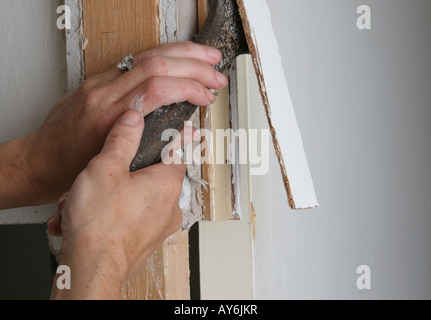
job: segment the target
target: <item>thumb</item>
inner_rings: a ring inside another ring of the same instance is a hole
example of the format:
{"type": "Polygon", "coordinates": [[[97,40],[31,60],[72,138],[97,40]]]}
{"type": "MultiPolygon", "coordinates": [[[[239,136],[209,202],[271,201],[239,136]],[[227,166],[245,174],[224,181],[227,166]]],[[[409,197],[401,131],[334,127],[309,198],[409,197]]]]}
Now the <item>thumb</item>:
{"type": "Polygon", "coordinates": [[[126,112],[114,126],[108,135],[103,149],[100,155],[103,157],[107,157],[118,160],[123,167],[129,170],[131,163],[136,155],[143,134],[144,124],[142,113],[130,110],[126,112]]]}

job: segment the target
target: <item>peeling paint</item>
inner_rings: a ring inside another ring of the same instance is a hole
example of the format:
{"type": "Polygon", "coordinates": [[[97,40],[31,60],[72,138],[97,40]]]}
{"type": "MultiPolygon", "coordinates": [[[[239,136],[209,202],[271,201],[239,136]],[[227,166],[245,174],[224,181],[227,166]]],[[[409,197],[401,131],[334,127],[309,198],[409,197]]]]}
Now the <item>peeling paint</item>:
{"type": "Polygon", "coordinates": [[[66,32],[67,67],[68,87],[69,92],[75,91],[80,86],[84,79],[84,64],[83,51],[89,40],[83,38],[82,17],[82,0],[65,0],[65,4],[71,9],[72,16],[71,21],[72,28],[66,32]]]}

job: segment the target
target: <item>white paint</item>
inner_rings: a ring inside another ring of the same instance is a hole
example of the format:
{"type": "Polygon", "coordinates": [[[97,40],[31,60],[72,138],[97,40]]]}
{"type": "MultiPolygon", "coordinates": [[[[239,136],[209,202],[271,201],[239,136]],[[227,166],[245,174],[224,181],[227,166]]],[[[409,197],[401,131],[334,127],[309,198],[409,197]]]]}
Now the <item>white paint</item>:
{"type": "Polygon", "coordinates": [[[160,33],[160,43],[169,43],[178,42],[178,13],[177,0],[161,0],[159,4],[159,15],[160,21],[159,25],[160,33]]]}
{"type": "MultiPolygon", "coordinates": [[[[0,0],[0,19],[1,23],[0,34],[1,43],[0,58],[1,71],[0,76],[0,142],[6,141],[24,136],[36,130],[42,123],[48,112],[59,99],[65,94],[66,80],[65,42],[61,31],[57,29],[56,25],[58,1],[34,0],[0,0]]],[[[0,212],[0,224],[35,223],[40,223],[46,220],[55,210],[55,206],[44,206],[4,211],[0,212]]],[[[2,180],[0,183],[8,183],[2,180]]]]}
{"type": "Polygon", "coordinates": [[[68,80],[68,91],[71,92],[75,90],[80,86],[84,79],[84,62],[83,53],[87,40],[83,38],[82,15],[82,0],[66,0],[65,3],[70,9],[72,14],[71,19],[71,28],[66,33],[67,70],[68,80]]]}
{"type": "Polygon", "coordinates": [[[290,192],[293,198],[295,209],[317,208],[318,204],[300,132],[282,65],[277,42],[272,26],[270,12],[265,0],[248,0],[242,2],[246,11],[249,28],[257,56],[254,62],[259,75],[260,87],[265,98],[265,104],[268,111],[268,117],[274,129],[274,146],[280,150],[280,164],[282,170],[289,180],[290,192]]]}
{"type": "Polygon", "coordinates": [[[160,0],[159,8],[160,26],[160,39],[161,43],[169,43],[187,41],[192,40],[197,31],[197,4],[195,0],[160,0]]]}
{"type": "Polygon", "coordinates": [[[178,4],[178,12],[177,10],[178,18],[178,32],[177,36],[179,42],[193,40],[198,31],[198,14],[197,1],[193,0],[177,0],[178,4]]]}

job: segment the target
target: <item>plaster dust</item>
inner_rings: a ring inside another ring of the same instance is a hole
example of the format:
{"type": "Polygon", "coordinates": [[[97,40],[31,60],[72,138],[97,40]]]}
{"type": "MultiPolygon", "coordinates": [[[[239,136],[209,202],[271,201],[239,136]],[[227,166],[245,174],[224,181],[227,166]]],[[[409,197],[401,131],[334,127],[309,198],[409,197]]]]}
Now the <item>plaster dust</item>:
{"type": "Polygon", "coordinates": [[[145,105],[145,100],[147,96],[148,95],[145,94],[141,95],[136,95],[130,107],[130,110],[139,111],[137,112],[143,113],[143,112],[145,105]]]}

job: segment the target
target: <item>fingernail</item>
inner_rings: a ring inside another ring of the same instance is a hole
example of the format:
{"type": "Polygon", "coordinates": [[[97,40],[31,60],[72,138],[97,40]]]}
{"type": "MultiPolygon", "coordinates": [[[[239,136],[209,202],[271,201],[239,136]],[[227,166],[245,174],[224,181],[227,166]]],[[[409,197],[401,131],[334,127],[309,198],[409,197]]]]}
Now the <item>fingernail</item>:
{"type": "Polygon", "coordinates": [[[220,51],[219,50],[212,47],[206,47],[206,52],[209,57],[214,59],[218,59],[220,60],[222,56],[220,51]]]}
{"type": "Polygon", "coordinates": [[[224,74],[217,71],[216,73],[216,77],[219,83],[224,86],[227,84],[228,80],[226,76],[224,74]]]}
{"type": "Polygon", "coordinates": [[[207,97],[209,101],[209,104],[212,104],[216,100],[215,96],[211,91],[207,89],[207,97]]]}
{"type": "Polygon", "coordinates": [[[143,121],[141,112],[135,111],[128,111],[122,116],[119,122],[122,124],[127,125],[133,127],[137,126],[143,121]]]}

